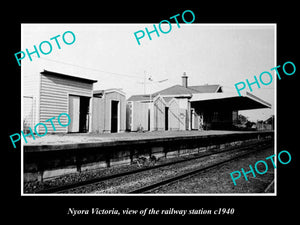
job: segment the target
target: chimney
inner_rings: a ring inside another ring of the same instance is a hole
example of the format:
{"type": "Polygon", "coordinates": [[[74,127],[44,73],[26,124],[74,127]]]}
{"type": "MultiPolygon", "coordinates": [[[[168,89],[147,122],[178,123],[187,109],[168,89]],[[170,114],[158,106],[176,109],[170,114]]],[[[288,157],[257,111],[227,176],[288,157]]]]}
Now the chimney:
{"type": "Polygon", "coordinates": [[[182,86],[186,88],[188,87],[188,75],[187,77],[186,72],[184,72],[182,78],[182,86]]]}

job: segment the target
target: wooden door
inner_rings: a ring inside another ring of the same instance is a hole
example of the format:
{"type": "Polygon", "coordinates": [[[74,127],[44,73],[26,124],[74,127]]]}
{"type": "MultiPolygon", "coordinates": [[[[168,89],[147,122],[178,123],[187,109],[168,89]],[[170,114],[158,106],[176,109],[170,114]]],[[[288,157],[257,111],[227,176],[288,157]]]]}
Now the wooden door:
{"type": "Polygon", "coordinates": [[[118,113],[119,115],[118,110],[118,106],[119,102],[117,101],[111,101],[111,133],[119,132],[118,131],[118,113]]]}
{"type": "Polygon", "coordinates": [[[69,126],[68,127],[68,132],[79,132],[79,121],[80,115],[79,111],[80,107],[80,97],[78,96],[69,96],[69,115],[71,119],[71,122],[69,126]]]}
{"type": "Polygon", "coordinates": [[[165,130],[169,130],[169,107],[165,107],[165,130]]]}

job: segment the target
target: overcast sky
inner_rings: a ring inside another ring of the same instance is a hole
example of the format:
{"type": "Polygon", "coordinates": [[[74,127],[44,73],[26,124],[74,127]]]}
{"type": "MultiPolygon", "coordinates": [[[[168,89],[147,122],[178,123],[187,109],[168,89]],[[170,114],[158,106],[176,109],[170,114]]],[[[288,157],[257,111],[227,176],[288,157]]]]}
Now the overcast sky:
{"type": "MultiPolygon", "coordinates": [[[[145,74],[152,77],[154,81],[169,79],[161,84],[153,82],[146,85],[146,93],[153,92],[181,83],[181,77],[184,71],[189,76],[188,85],[221,84],[224,92],[236,92],[233,84],[248,79],[254,81],[253,76],[258,75],[264,71],[268,71],[276,65],[275,48],[275,27],[271,24],[258,25],[232,24],[225,25],[207,24],[181,24],[179,29],[175,22],[170,33],[166,34],[161,33],[159,38],[155,33],[151,34],[152,40],[148,39],[147,35],[139,41],[142,45],[138,45],[133,32],[153,28],[153,24],[22,24],[22,37],[21,50],[33,51],[33,45],[39,46],[42,41],[51,41],[54,50],[48,55],[41,55],[41,58],[34,57],[32,62],[27,58],[22,61],[22,74],[33,74],[46,70],[98,80],[94,85],[94,89],[122,88],[127,98],[134,94],[144,94],[144,88],[143,82],[145,74]],[[66,45],[60,40],[61,50],[57,49],[55,42],[49,38],[62,34],[66,31],[72,31],[77,38],[73,45],[66,45]]],[[[272,109],[266,109],[243,111],[241,113],[248,116],[250,120],[266,119],[274,113],[274,91],[275,83],[273,78],[273,83],[267,86],[263,86],[259,89],[253,85],[253,94],[272,104],[272,109]]]]}

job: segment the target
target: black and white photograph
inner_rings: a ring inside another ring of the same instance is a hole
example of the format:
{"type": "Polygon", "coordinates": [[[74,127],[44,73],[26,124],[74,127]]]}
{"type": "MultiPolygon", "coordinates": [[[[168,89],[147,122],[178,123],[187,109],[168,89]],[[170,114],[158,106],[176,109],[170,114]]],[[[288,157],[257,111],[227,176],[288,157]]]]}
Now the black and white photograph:
{"type": "MultiPolygon", "coordinates": [[[[274,136],[276,132],[275,97],[275,71],[270,69],[276,67],[276,24],[196,24],[164,22],[158,26],[151,24],[22,24],[22,49],[26,49],[25,53],[20,53],[19,60],[22,65],[22,135],[23,157],[22,176],[23,194],[74,194],[87,195],[132,194],[168,195],[257,194],[269,195],[276,193],[275,167],[265,158],[275,154],[274,136]]],[[[17,143],[17,136],[11,140],[17,143]]]]}
{"type": "Polygon", "coordinates": [[[6,8],[3,32],[3,95],[5,99],[2,106],[7,133],[2,162],[3,213],[5,222],[38,224],[46,222],[53,224],[96,224],[120,222],[131,224],[138,220],[140,224],[169,222],[192,223],[270,223],[281,220],[294,221],[298,207],[291,203],[297,197],[298,151],[297,145],[298,123],[297,33],[296,6],[288,2],[275,3],[235,2],[198,2],[193,6],[180,2],[159,2],[115,3],[111,6],[106,2],[41,2],[35,5],[32,1],[6,8]]]}

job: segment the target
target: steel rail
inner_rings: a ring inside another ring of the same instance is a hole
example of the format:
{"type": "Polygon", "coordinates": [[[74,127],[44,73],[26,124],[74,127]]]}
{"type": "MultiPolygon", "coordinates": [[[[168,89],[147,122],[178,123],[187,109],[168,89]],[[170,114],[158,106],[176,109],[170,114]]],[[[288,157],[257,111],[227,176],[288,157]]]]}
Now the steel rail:
{"type": "MultiPolygon", "coordinates": [[[[158,182],[147,185],[129,192],[129,194],[143,193],[148,192],[173,183],[196,175],[205,171],[219,166],[238,159],[257,151],[262,150],[261,148],[254,150],[231,158],[205,167],[188,172],[169,178],[158,182]]],[[[264,149],[271,146],[265,146],[263,149],[264,149]]]]}
{"type": "Polygon", "coordinates": [[[119,173],[90,179],[82,181],[72,183],[59,186],[52,187],[44,189],[34,192],[35,193],[57,193],[70,190],[97,183],[129,175],[135,174],[146,171],[164,167],[194,160],[209,156],[216,155],[227,152],[231,151],[247,149],[258,145],[259,144],[264,144],[270,140],[265,140],[267,141],[262,141],[258,143],[255,143],[244,146],[240,146],[230,147],[227,149],[222,151],[214,152],[203,154],[202,155],[190,158],[178,160],[173,162],[164,163],[159,165],[151,166],[138,169],[119,173]]]}

